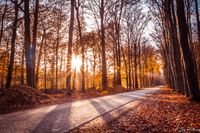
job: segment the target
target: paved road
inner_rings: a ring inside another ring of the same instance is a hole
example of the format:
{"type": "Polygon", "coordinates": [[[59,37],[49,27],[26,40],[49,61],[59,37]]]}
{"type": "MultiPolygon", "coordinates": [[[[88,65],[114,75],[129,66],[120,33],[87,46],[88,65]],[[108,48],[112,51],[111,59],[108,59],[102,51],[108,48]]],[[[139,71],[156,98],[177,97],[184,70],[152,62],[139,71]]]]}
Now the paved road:
{"type": "MultiPolygon", "coordinates": [[[[137,101],[141,98],[145,98],[145,94],[152,93],[160,89],[158,88],[147,88],[147,89],[130,92],[115,95],[107,96],[96,98],[86,100],[82,100],[75,102],[68,103],[39,108],[39,109],[26,110],[3,115],[0,115],[0,133],[30,133],[28,132],[42,133],[49,132],[47,133],[56,132],[66,132],[73,128],[78,126],[106,113],[107,112],[114,110],[128,103],[137,101]]],[[[140,103],[137,102],[136,106],[140,103]]]]}

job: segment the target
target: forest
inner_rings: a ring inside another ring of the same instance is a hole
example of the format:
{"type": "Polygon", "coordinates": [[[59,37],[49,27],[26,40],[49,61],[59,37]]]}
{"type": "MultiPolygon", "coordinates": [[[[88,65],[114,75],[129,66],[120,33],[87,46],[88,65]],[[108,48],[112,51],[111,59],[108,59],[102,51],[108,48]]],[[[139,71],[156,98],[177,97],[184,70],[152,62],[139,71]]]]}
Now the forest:
{"type": "Polygon", "coordinates": [[[150,41],[144,33],[148,24],[151,19],[150,14],[143,10],[145,5],[140,1],[102,1],[100,4],[95,1],[85,1],[81,0],[72,2],[63,0],[57,1],[29,1],[13,1],[8,0],[1,2],[1,45],[1,89],[8,88],[13,85],[27,85],[37,89],[67,89],[70,93],[73,89],[83,91],[92,88],[100,88],[103,90],[109,87],[119,86],[123,86],[129,89],[134,89],[155,85],[161,83],[161,71],[162,63],[159,51],[156,46],[152,46],[150,41]]]}
{"type": "Polygon", "coordinates": [[[0,0],[0,106],[0,113],[11,112],[16,110],[27,109],[27,105],[54,104],[68,102],[75,100],[102,96],[119,93],[121,94],[153,88],[156,86],[162,86],[168,88],[179,96],[185,97],[192,102],[200,102],[200,1],[198,0],[0,0]],[[41,101],[48,99],[48,103],[41,101]],[[23,108],[17,106],[23,106],[23,108]]]}

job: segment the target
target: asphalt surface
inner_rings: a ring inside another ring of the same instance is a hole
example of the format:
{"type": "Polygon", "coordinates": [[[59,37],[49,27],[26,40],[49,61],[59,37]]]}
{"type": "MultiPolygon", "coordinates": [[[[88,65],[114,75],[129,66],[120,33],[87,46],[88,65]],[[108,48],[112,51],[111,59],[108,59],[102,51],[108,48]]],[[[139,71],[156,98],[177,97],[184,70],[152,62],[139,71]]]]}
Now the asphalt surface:
{"type": "Polygon", "coordinates": [[[63,104],[53,105],[36,109],[21,111],[3,115],[0,115],[0,133],[28,133],[32,132],[37,133],[53,133],[68,132],[69,130],[81,125],[111,111],[116,110],[120,107],[123,108],[123,106],[129,103],[133,102],[137,102],[136,107],[140,103],[138,99],[145,98],[146,94],[154,93],[161,88],[157,87],[155,88],[147,88],[147,89],[130,92],[113,95],[90,99],[86,100],[82,100],[63,104]]]}

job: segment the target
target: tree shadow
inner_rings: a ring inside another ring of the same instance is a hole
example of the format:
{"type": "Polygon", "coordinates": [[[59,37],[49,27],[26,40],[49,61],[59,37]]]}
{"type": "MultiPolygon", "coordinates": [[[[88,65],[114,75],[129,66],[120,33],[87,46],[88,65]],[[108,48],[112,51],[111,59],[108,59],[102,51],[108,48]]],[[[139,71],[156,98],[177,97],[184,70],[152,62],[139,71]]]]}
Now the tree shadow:
{"type": "Polygon", "coordinates": [[[70,128],[71,124],[71,120],[70,118],[72,111],[71,113],[72,103],[68,103],[66,104],[61,104],[59,105],[46,115],[43,119],[36,127],[33,132],[34,133],[42,133],[49,132],[47,133],[56,132],[61,132],[66,131],[70,128]]]}

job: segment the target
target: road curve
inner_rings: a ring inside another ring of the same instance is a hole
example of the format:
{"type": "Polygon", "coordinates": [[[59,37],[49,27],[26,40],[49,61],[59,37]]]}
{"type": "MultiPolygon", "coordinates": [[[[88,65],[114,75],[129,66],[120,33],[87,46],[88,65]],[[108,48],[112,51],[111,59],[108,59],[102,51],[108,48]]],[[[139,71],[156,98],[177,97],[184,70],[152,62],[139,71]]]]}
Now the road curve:
{"type": "Polygon", "coordinates": [[[3,115],[0,115],[0,133],[28,133],[32,132],[37,133],[44,133],[46,132],[51,133],[55,133],[66,132],[73,128],[78,126],[106,113],[116,109],[128,103],[138,101],[136,107],[139,103],[139,99],[144,98],[146,94],[153,93],[160,89],[160,87],[153,88],[148,88],[141,90],[113,95],[90,99],[56,105],[53,105],[36,109],[21,111],[3,115]]]}

